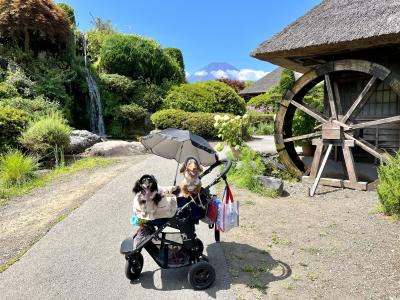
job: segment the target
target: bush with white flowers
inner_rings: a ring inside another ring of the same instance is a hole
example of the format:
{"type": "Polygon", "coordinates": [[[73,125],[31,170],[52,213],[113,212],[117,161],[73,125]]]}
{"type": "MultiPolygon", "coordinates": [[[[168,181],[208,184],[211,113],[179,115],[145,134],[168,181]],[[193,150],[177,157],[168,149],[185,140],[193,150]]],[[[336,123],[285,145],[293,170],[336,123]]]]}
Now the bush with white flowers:
{"type": "Polygon", "coordinates": [[[214,117],[215,121],[214,127],[218,130],[218,136],[224,143],[218,143],[216,147],[218,151],[222,150],[225,143],[233,149],[238,151],[242,148],[247,131],[250,124],[250,120],[247,114],[243,116],[233,116],[225,115],[223,116],[217,115],[214,117]]]}

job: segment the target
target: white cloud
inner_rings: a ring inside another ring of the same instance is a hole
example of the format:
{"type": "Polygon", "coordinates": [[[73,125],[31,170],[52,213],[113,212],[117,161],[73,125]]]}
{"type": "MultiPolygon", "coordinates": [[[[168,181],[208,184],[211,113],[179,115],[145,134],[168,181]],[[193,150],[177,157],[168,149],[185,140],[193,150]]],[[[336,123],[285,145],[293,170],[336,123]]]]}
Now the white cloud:
{"type": "Polygon", "coordinates": [[[199,71],[198,71],[193,74],[193,75],[198,76],[205,76],[209,73],[207,71],[203,70],[199,71]]]}
{"type": "Polygon", "coordinates": [[[235,79],[243,81],[247,81],[251,80],[252,81],[256,81],[260,79],[269,73],[261,70],[243,69],[239,71],[233,70],[228,70],[227,72],[230,76],[228,77],[231,77],[235,79]]]}
{"type": "MultiPolygon", "coordinates": [[[[211,73],[214,77],[218,79],[221,78],[226,78],[230,77],[226,74],[228,73],[223,70],[218,70],[216,71],[211,71],[211,73]]],[[[226,71],[230,71],[232,70],[228,70],[226,71]]]]}
{"type": "Polygon", "coordinates": [[[185,71],[185,77],[188,78],[192,75],[188,72],[186,71],[185,71]]]}

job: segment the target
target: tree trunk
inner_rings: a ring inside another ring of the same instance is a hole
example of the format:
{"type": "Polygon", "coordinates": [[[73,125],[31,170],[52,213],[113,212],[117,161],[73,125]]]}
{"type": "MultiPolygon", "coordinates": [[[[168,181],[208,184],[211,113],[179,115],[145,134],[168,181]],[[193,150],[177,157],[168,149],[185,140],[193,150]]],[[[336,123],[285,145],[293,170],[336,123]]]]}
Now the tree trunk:
{"type": "Polygon", "coordinates": [[[25,51],[28,51],[30,48],[30,40],[28,28],[26,25],[24,28],[24,43],[25,51]]]}

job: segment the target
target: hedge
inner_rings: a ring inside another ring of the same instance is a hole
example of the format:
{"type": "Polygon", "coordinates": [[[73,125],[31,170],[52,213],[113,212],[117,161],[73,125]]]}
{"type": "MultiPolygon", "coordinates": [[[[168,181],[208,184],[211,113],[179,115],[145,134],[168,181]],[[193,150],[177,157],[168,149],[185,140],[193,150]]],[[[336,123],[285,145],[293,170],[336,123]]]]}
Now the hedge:
{"type": "Polygon", "coordinates": [[[150,117],[157,129],[176,128],[185,130],[189,130],[194,133],[204,137],[212,138],[216,138],[218,133],[214,126],[215,121],[214,118],[215,114],[211,113],[195,112],[186,112],[182,110],[172,109],[168,109],[164,110],[161,110],[155,113],[150,117]]]}
{"type": "Polygon", "coordinates": [[[184,74],[176,61],[166,53],[163,50],[159,44],[153,40],[135,35],[114,34],[107,37],[102,45],[100,52],[100,66],[105,69],[108,73],[115,73],[130,77],[134,80],[139,79],[148,79],[155,83],[160,83],[166,79],[179,83],[184,82],[184,74]]]}
{"type": "Polygon", "coordinates": [[[214,113],[218,112],[223,113],[231,113],[237,115],[241,115],[245,113],[246,109],[244,100],[230,87],[224,83],[216,81],[207,81],[190,84],[183,84],[172,88],[167,95],[164,104],[164,108],[169,108],[178,109],[190,112],[203,112],[214,113]]]}

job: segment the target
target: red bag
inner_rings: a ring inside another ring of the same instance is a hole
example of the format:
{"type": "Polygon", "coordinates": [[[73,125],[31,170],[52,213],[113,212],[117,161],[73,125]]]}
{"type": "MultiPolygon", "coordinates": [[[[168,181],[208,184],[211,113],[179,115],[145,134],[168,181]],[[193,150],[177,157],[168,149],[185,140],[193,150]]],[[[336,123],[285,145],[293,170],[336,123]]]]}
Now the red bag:
{"type": "Polygon", "coordinates": [[[211,224],[212,224],[216,223],[218,215],[218,206],[213,202],[215,201],[211,201],[207,207],[206,216],[209,220],[211,224]]]}

